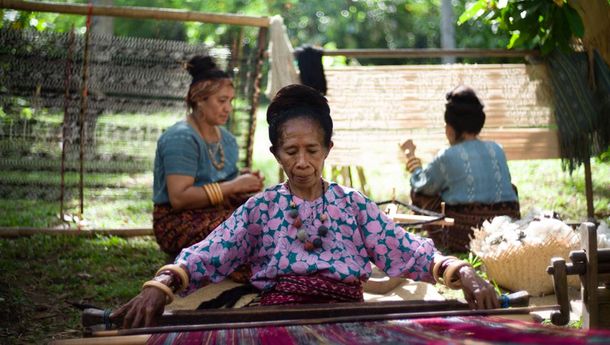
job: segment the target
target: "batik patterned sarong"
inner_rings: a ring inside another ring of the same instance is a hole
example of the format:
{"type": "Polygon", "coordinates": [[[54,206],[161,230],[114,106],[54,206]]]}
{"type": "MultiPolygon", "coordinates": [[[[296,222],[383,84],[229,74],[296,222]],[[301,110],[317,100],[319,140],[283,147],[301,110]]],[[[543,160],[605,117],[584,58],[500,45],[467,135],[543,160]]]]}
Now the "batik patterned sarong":
{"type": "MultiPolygon", "coordinates": [[[[172,258],[176,256],[182,249],[199,242],[205,238],[217,227],[231,215],[235,209],[245,202],[250,195],[235,196],[222,205],[214,207],[179,210],[175,210],[168,204],[158,205],[154,205],[153,218],[153,227],[155,236],[160,248],[172,258]]],[[[231,279],[237,282],[244,283],[249,281],[251,274],[250,265],[242,265],[231,275],[231,279]]]]}
{"type": "Polygon", "coordinates": [[[358,282],[350,284],[338,281],[317,274],[304,276],[294,275],[280,276],[276,285],[269,291],[263,292],[260,302],[261,305],[297,304],[320,303],[347,302],[354,302],[363,301],[363,291],[362,284],[358,282]]]}

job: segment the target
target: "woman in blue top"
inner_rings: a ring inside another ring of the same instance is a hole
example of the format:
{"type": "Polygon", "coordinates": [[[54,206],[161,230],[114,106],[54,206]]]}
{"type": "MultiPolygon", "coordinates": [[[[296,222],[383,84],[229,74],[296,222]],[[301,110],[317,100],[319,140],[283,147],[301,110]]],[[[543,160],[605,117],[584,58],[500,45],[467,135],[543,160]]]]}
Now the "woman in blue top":
{"type": "Polygon", "coordinates": [[[193,78],[186,99],[189,112],[186,119],[175,124],[166,130],[158,139],[154,168],[153,200],[154,204],[153,225],[155,236],[162,250],[169,254],[172,260],[182,249],[202,240],[240,205],[246,200],[246,196],[263,188],[263,178],[257,173],[239,172],[237,167],[238,147],[234,136],[221,126],[225,124],[232,109],[232,101],[234,97],[234,87],[228,74],[218,68],[210,56],[196,56],[188,62],[187,69],[193,78]]]}
{"type": "Polygon", "coordinates": [[[485,122],[484,106],[471,88],[464,86],[459,86],[446,95],[445,126],[446,136],[451,146],[440,152],[424,169],[414,153],[415,146],[409,141],[402,145],[407,151],[407,169],[410,173],[411,195],[414,204],[423,208],[439,211],[441,201],[446,203],[446,215],[455,218],[455,225],[445,231],[432,227],[426,227],[436,245],[459,251],[466,250],[473,227],[479,227],[485,220],[501,215],[507,215],[518,219],[520,215],[517,192],[512,184],[509,170],[503,149],[494,141],[483,141],[477,138],[485,122]]]}

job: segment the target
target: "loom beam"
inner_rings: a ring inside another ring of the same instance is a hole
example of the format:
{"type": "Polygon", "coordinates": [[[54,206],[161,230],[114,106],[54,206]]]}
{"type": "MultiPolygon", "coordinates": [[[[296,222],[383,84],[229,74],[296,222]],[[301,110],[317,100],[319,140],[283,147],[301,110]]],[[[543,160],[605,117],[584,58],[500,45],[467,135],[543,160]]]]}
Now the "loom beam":
{"type": "Polygon", "coordinates": [[[579,229],[581,236],[581,250],[571,252],[569,257],[572,262],[567,264],[563,258],[552,258],[551,265],[547,269],[547,273],[553,276],[553,281],[555,293],[559,307],[559,311],[551,314],[551,322],[556,325],[566,325],[569,321],[570,304],[568,294],[567,275],[579,275],[581,281],[582,313],[583,328],[603,328],[610,329],[610,248],[598,250],[596,226],[591,223],[582,223],[579,229]]]}
{"type": "MultiPolygon", "coordinates": [[[[280,320],[286,320],[325,319],[367,315],[372,316],[395,314],[409,314],[440,313],[456,311],[470,311],[467,303],[456,300],[446,301],[397,301],[354,303],[320,304],[285,306],[266,306],[230,309],[192,310],[184,310],[168,311],[163,314],[159,321],[159,326],[194,325],[207,324],[211,325],[218,324],[261,322],[274,322],[280,320]]],[[[82,323],[85,328],[98,328],[110,329],[122,324],[122,319],[108,320],[109,311],[89,308],[82,312],[82,323]]],[[[529,293],[522,291],[508,295],[509,307],[525,307],[529,305],[529,293]]]]}

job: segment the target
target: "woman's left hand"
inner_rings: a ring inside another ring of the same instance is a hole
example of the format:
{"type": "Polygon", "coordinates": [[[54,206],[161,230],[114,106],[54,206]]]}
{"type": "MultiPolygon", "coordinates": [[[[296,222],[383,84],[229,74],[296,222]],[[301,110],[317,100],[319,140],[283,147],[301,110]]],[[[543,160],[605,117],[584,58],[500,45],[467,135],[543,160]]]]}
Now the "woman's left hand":
{"type": "Polygon", "coordinates": [[[463,291],[470,308],[475,309],[486,309],[499,308],[500,305],[497,294],[494,288],[490,283],[479,276],[472,267],[468,266],[460,268],[458,272],[462,286],[463,291]]]}

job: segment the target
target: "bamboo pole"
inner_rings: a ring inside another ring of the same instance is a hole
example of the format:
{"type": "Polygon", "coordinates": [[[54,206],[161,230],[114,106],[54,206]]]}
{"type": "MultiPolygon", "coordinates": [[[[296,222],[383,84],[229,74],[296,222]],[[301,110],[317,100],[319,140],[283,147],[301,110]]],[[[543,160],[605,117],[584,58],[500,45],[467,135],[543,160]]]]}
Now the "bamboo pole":
{"type": "MultiPolygon", "coordinates": [[[[85,131],[87,113],[88,99],[88,78],[89,56],[91,23],[92,11],[92,7],[88,7],[88,11],[86,24],[85,43],[83,57],[82,80],[81,105],[79,119],[80,132],[79,141],[79,194],[80,216],[82,218],[84,211],[84,159],[85,141],[86,129],[85,131]]],[[[61,216],[63,220],[63,214],[61,216]]]]}
{"type": "Polygon", "coordinates": [[[260,94],[260,86],[262,78],[262,70],[265,52],[267,45],[267,36],[268,28],[260,28],[259,31],[257,41],[256,63],[253,75],[253,88],[251,98],[251,103],[249,123],[247,142],[246,146],[247,148],[245,164],[246,167],[251,168],[253,159],[253,147],[254,135],[256,127],[256,115],[258,106],[258,102],[260,94]]]}
{"type": "Polygon", "coordinates": [[[114,229],[68,229],[46,228],[22,227],[0,227],[0,238],[11,238],[27,236],[32,236],[37,234],[50,235],[84,236],[89,237],[93,237],[97,235],[101,235],[123,237],[151,236],[155,234],[151,228],[136,228],[114,229]]]}
{"type": "Polygon", "coordinates": [[[365,57],[372,58],[428,58],[452,56],[461,57],[473,57],[477,58],[484,57],[515,57],[538,56],[539,52],[535,50],[519,50],[497,49],[444,49],[431,48],[427,49],[346,49],[326,50],[322,51],[325,56],[365,57]]]}
{"type": "MultiPolygon", "coordinates": [[[[239,25],[261,27],[269,27],[269,17],[247,16],[243,15],[210,13],[172,9],[123,6],[92,6],[92,15],[97,16],[104,16],[147,19],[188,21],[217,24],[239,25]]],[[[16,10],[70,14],[87,15],[89,6],[85,4],[71,4],[48,2],[41,2],[14,0],[0,0],[0,8],[8,8],[16,10]]]]}
{"type": "Polygon", "coordinates": [[[62,126],[62,143],[60,173],[60,210],[59,214],[63,221],[64,211],[65,180],[65,169],[66,147],[66,133],[68,126],[69,113],[70,91],[72,72],[72,62],[74,51],[75,37],[74,26],[72,26],[69,36],[69,44],[66,62],[65,77],[64,108],[64,114],[62,126]]]}
{"type": "Polygon", "coordinates": [[[584,162],[584,172],[585,188],[585,192],[587,211],[587,217],[589,221],[594,221],[595,219],[594,209],[593,196],[592,176],[590,159],[591,158],[587,157],[584,162]]]}

